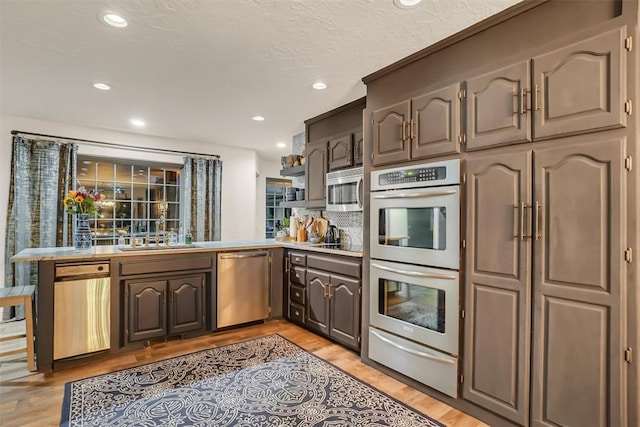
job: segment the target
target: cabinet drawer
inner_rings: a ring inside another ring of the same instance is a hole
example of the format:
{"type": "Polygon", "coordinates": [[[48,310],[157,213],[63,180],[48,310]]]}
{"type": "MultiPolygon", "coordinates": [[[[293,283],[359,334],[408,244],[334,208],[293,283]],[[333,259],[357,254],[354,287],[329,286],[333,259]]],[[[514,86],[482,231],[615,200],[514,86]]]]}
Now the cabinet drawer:
{"type": "Polygon", "coordinates": [[[305,281],[306,269],[302,267],[297,266],[293,266],[289,272],[290,278],[291,283],[296,283],[301,285],[305,285],[305,281]]]}
{"type": "Polygon", "coordinates": [[[291,305],[290,303],[289,314],[289,318],[293,321],[304,324],[305,315],[305,311],[304,307],[292,303],[291,305]]]}
{"type": "Polygon", "coordinates": [[[360,278],[361,276],[361,263],[347,260],[342,258],[325,256],[311,255],[307,255],[307,261],[308,267],[316,269],[353,277],[360,278]]]}
{"type": "Polygon", "coordinates": [[[295,265],[306,266],[306,256],[304,253],[296,252],[290,252],[290,260],[291,264],[295,265]]]}
{"type": "Polygon", "coordinates": [[[290,285],[290,294],[289,292],[291,302],[299,304],[303,306],[305,305],[305,288],[300,286],[295,285],[291,284],[293,285],[290,285]]]}
{"type": "Polygon", "coordinates": [[[212,268],[212,256],[177,256],[175,257],[169,257],[155,258],[151,260],[139,261],[120,261],[119,272],[120,276],[155,273],[183,271],[188,270],[193,270],[208,269],[212,268]]]}

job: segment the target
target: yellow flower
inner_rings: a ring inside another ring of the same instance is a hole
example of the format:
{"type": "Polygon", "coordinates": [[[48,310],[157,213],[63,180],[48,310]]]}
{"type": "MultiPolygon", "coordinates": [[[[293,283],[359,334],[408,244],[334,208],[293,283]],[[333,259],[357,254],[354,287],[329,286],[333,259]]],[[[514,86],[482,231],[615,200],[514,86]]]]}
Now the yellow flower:
{"type": "Polygon", "coordinates": [[[73,199],[72,197],[66,197],[63,201],[64,206],[67,208],[69,208],[73,199]]]}
{"type": "Polygon", "coordinates": [[[84,199],[81,195],[79,195],[75,196],[75,199],[74,199],[76,203],[81,203],[85,200],[84,199]]]}

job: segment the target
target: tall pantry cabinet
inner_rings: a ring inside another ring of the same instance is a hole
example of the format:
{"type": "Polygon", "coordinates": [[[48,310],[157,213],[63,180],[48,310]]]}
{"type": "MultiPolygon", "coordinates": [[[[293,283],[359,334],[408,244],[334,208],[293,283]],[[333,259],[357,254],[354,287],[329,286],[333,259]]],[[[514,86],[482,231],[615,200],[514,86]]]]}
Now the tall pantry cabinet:
{"type": "Polygon", "coordinates": [[[466,157],[466,308],[463,398],[523,425],[623,425],[626,339],[625,293],[626,285],[626,176],[627,142],[624,133],[594,132],[625,126],[628,113],[625,109],[626,92],[625,29],[620,27],[532,59],[533,87],[529,88],[526,61],[471,80],[468,86],[468,124],[470,153],[466,157]],[[547,142],[519,147],[515,144],[548,138],[547,142]],[[504,145],[511,147],[489,153],[477,150],[504,145]],[[511,100],[514,108],[509,115],[506,108],[482,109],[494,104],[508,108],[511,100]],[[561,135],[584,135],[559,139],[561,135]]]}
{"type": "MultiPolygon", "coordinates": [[[[640,8],[637,0],[564,1],[524,1],[500,17],[464,31],[363,79],[367,86],[367,108],[364,114],[365,173],[385,168],[454,158],[462,160],[461,211],[461,363],[458,398],[450,399],[425,386],[421,390],[492,425],[539,426],[640,426],[640,372],[638,365],[640,290],[637,283],[638,243],[638,163],[640,59],[638,55],[640,8]],[[418,102],[428,94],[427,109],[418,102]]],[[[420,388],[417,383],[367,359],[369,342],[362,344],[363,361],[420,388]]],[[[363,329],[368,326],[368,316],[363,315],[363,329]]],[[[365,235],[377,231],[365,227],[365,235]]]]}

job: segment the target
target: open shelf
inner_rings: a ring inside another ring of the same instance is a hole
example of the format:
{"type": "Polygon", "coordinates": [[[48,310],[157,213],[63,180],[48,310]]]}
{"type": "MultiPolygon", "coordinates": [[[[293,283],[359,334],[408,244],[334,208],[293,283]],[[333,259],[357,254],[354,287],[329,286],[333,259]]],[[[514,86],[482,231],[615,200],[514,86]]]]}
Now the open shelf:
{"type": "Polygon", "coordinates": [[[287,168],[284,168],[280,170],[280,175],[283,176],[303,176],[305,173],[305,165],[301,165],[299,166],[287,168]]]}
{"type": "Polygon", "coordinates": [[[305,201],[303,200],[297,200],[299,201],[280,202],[279,205],[281,207],[289,208],[293,208],[304,207],[305,201]]]}

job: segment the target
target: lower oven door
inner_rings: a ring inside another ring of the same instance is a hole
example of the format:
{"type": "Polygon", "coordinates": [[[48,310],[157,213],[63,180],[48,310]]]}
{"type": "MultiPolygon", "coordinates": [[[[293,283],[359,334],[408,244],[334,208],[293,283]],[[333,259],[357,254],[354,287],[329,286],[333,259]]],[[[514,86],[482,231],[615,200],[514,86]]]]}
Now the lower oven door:
{"type": "Polygon", "coordinates": [[[370,263],[370,321],[371,325],[455,356],[458,354],[458,340],[459,272],[372,259],[370,263]]]}
{"type": "Polygon", "coordinates": [[[452,397],[457,398],[457,384],[458,362],[457,358],[441,353],[408,340],[390,334],[370,326],[369,333],[369,358],[409,377],[452,397]]]}

